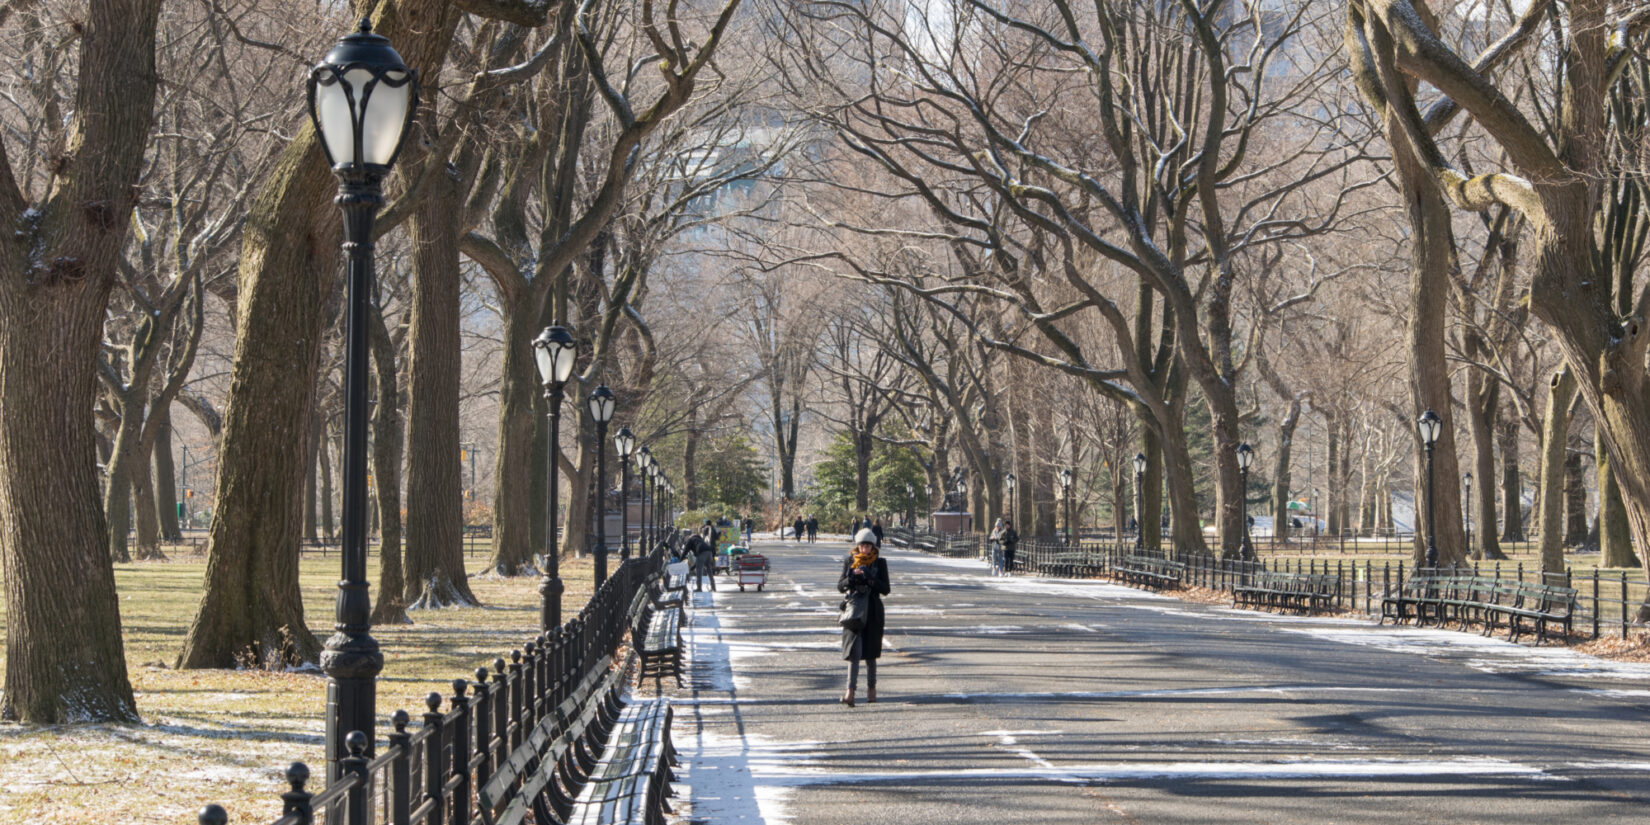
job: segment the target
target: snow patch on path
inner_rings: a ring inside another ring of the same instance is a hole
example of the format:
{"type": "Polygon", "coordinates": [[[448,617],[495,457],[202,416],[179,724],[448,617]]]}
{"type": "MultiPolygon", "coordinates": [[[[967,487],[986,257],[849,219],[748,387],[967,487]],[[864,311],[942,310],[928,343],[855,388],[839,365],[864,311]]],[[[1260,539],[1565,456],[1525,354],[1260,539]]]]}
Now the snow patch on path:
{"type": "Polygon", "coordinates": [[[1450,760],[1370,760],[1139,762],[1090,763],[1018,769],[999,767],[883,772],[829,772],[817,769],[785,770],[778,766],[753,771],[765,788],[881,783],[911,783],[926,780],[951,781],[1015,782],[1034,781],[1102,783],[1127,781],[1296,780],[1358,780],[1418,777],[1510,777],[1541,781],[1568,781],[1534,766],[1493,758],[1465,758],[1450,760]]]}

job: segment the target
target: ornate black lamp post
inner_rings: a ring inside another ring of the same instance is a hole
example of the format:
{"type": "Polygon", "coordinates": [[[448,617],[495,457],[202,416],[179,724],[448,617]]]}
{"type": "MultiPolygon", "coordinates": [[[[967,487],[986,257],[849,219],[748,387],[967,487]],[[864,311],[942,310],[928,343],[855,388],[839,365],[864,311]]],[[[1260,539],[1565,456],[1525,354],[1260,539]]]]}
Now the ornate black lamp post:
{"type": "Polygon", "coordinates": [[[628,427],[622,427],[614,436],[616,454],[621,468],[620,501],[621,523],[621,560],[627,560],[630,556],[628,501],[629,466],[635,447],[635,438],[628,427]]]}
{"type": "Polygon", "coordinates": [[[1065,515],[1065,544],[1069,546],[1073,541],[1073,533],[1071,503],[1070,494],[1073,478],[1070,468],[1063,468],[1058,475],[1058,483],[1061,489],[1061,494],[1065,515]]]}
{"type": "Polygon", "coordinates": [[[1015,490],[1017,482],[1016,475],[1011,472],[1005,475],[1005,482],[1009,499],[1010,512],[1008,521],[1012,524],[1015,518],[1016,501],[1015,496],[1015,490]]]}
{"type": "Polygon", "coordinates": [[[1143,453],[1137,453],[1133,460],[1133,464],[1135,472],[1135,503],[1134,507],[1135,517],[1135,542],[1134,546],[1137,553],[1143,549],[1143,518],[1142,507],[1143,477],[1149,463],[1143,453]]]}
{"type": "MultiPolygon", "coordinates": [[[[960,467],[955,470],[957,479],[957,483],[956,487],[959,500],[959,507],[963,513],[969,512],[968,498],[967,499],[968,486],[966,480],[962,475],[962,471],[960,467]]],[[[971,526],[959,519],[959,527],[971,526]]],[[[966,521],[971,522],[971,514],[966,521]]]]}
{"type": "Polygon", "coordinates": [[[1433,468],[1435,445],[1441,431],[1441,419],[1433,410],[1428,409],[1418,419],[1417,426],[1426,451],[1427,501],[1426,509],[1427,533],[1426,564],[1427,568],[1436,568],[1438,559],[1434,518],[1434,475],[1433,468]]]}
{"type": "Polygon", "coordinates": [[[376,679],[384,664],[380,646],[370,634],[370,597],[366,575],[368,381],[367,314],[375,287],[373,223],[383,204],[381,186],[399,151],[418,102],[417,72],[407,67],[387,39],[372,32],[370,20],[363,18],[357,31],[341,39],[309,75],[307,86],[309,110],[327,159],[341,186],[335,200],[344,218],[344,250],[347,259],[345,411],[342,570],[335,610],[335,632],[326,642],[319,661],[328,678],[326,736],[329,784],[340,777],[340,760],[349,756],[345,737],[359,731],[368,737],[368,756],[372,755],[375,727],[376,679]]]}
{"type": "Polygon", "coordinates": [[[650,469],[651,455],[649,446],[643,445],[638,448],[634,457],[639,483],[643,497],[641,522],[642,544],[638,552],[640,556],[652,552],[653,538],[651,534],[652,518],[656,518],[657,502],[657,489],[653,490],[651,496],[653,500],[651,511],[649,507],[649,488],[652,478],[650,469]]]}
{"type": "Polygon", "coordinates": [[[608,550],[605,530],[607,497],[606,493],[607,487],[605,475],[605,453],[606,431],[615,409],[616,399],[607,385],[600,385],[589,395],[588,404],[596,429],[594,442],[597,456],[597,461],[594,508],[596,519],[595,573],[595,583],[598,588],[607,579],[607,560],[608,550]]]}
{"type": "Polygon", "coordinates": [[[932,500],[933,492],[933,485],[930,483],[925,483],[924,487],[928,527],[928,532],[933,533],[933,504],[932,500]]]}
{"type": "Polygon", "coordinates": [[[1465,515],[1465,535],[1467,548],[1470,553],[1472,546],[1471,522],[1473,501],[1472,496],[1472,475],[1470,471],[1464,474],[1465,490],[1465,495],[1463,508],[1465,515]]]}
{"type": "Polygon", "coordinates": [[[545,387],[548,407],[548,442],[547,463],[548,479],[544,570],[539,589],[541,596],[541,630],[549,631],[561,625],[561,598],[565,588],[559,576],[559,552],[557,538],[558,492],[559,425],[565,385],[572,373],[576,355],[576,346],[570,332],[561,325],[546,327],[533,342],[536,364],[545,387]]]}
{"type": "Polygon", "coordinates": [[[1236,454],[1240,472],[1240,500],[1242,511],[1242,521],[1243,525],[1241,551],[1242,559],[1254,559],[1254,551],[1252,543],[1247,510],[1247,488],[1249,471],[1253,461],[1254,451],[1245,441],[1236,447],[1236,454]]]}

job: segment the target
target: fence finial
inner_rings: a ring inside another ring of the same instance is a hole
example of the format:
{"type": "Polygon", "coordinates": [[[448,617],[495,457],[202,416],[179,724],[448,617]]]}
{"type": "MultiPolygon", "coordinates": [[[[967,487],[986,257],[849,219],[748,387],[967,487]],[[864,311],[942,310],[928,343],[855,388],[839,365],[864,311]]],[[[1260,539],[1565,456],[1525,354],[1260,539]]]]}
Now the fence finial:
{"type": "Polygon", "coordinates": [[[227,811],[222,807],[216,804],[208,804],[199,811],[197,818],[199,825],[227,825],[228,819],[227,811]]]}

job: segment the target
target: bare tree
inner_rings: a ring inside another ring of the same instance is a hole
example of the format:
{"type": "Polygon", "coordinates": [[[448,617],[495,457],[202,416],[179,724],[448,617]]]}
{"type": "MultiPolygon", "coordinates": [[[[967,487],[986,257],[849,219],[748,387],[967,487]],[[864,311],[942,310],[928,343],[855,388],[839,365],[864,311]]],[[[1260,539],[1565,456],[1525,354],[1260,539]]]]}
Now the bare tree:
{"type": "Polygon", "coordinates": [[[49,6],[24,8],[29,29],[23,51],[41,59],[38,66],[59,68],[37,88],[43,139],[15,166],[11,136],[0,140],[0,225],[12,228],[12,241],[0,258],[0,450],[0,569],[6,582],[7,650],[2,717],[35,723],[135,721],[138,715],[126,670],[107,525],[99,500],[92,418],[97,388],[95,371],[110,294],[116,284],[154,114],[157,84],[156,37],[160,0],[89,3],[82,15],[53,14],[49,6]]]}

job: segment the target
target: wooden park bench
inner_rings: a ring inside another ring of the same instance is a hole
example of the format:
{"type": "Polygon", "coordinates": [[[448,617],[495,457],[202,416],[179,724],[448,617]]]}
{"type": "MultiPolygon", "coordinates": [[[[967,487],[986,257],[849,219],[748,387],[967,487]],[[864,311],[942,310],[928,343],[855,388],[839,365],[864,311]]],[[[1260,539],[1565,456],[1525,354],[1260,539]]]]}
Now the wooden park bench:
{"type": "Polygon", "coordinates": [[[1485,605],[1482,612],[1486,635],[1490,635],[1498,625],[1503,624],[1509,628],[1509,640],[1516,642],[1523,631],[1525,622],[1537,633],[1538,643],[1545,641],[1549,626],[1557,624],[1567,637],[1571,632],[1577,592],[1574,588],[1552,585],[1502,581],[1496,586],[1494,603],[1485,605]]]}
{"type": "Polygon", "coordinates": [[[1111,566],[1112,577],[1127,584],[1152,588],[1174,588],[1179,586],[1184,576],[1185,568],[1183,563],[1155,557],[1136,555],[1125,555],[1111,566]]]}
{"type": "Polygon", "coordinates": [[[655,593],[652,587],[646,586],[639,588],[630,613],[635,618],[630,635],[640,663],[640,677],[644,682],[650,674],[655,678],[656,686],[666,674],[673,676],[677,685],[681,686],[682,654],[681,622],[686,591],[685,586],[678,591],[669,590],[669,582],[664,582],[666,588],[655,593]]]}
{"type": "Polygon", "coordinates": [[[1425,574],[1415,574],[1404,582],[1397,592],[1383,596],[1378,624],[1383,624],[1387,618],[1392,618],[1396,624],[1413,617],[1422,622],[1432,606],[1437,602],[1437,586],[1439,577],[1425,574]]]}
{"type": "Polygon", "coordinates": [[[1306,612],[1328,608],[1338,601],[1341,593],[1341,581],[1339,575],[1260,570],[1249,575],[1246,581],[1233,588],[1234,607],[1251,607],[1267,609],[1284,609],[1306,612]]]}
{"type": "Polygon", "coordinates": [[[627,705],[620,714],[609,737],[609,745],[576,802],[574,815],[565,821],[570,825],[607,825],[611,823],[637,823],[641,825],[664,825],[664,814],[670,812],[668,801],[676,756],[670,737],[672,713],[669,701],[661,698],[627,705]]]}
{"type": "Polygon", "coordinates": [[[521,825],[531,811],[534,823],[565,822],[596,823],[662,823],[675,755],[669,736],[670,713],[667,699],[659,699],[626,705],[621,701],[630,667],[612,667],[612,659],[605,656],[562,703],[545,715],[499,765],[477,791],[480,820],[487,825],[521,825]]]}

